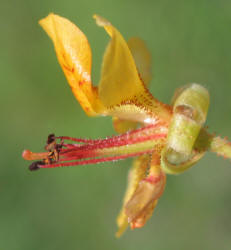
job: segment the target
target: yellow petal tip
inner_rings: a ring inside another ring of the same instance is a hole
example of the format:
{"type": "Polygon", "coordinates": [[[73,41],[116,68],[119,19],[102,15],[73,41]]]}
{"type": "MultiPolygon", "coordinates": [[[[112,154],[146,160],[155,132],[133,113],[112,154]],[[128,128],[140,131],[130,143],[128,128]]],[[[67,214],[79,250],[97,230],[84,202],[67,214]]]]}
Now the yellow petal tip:
{"type": "Polygon", "coordinates": [[[39,25],[43,26],[42,25],[43,20],[44,20],[51,17],[55,15],[52,11],[51,13],[50,13],[45,17],[41,19],[38,21],[39,25]]]}
{"type": "Polygon", "coordinates": [[[102,17],[98,15],[94,14],[93,17],[96,21],[96,24],[99,26],[108,26],[112,24],[109,22],[109,21],[102,17]]]}
{"type": "Polygon", "coordinates": [[[123,225],[121,225],[118,229],[118,230],[115,235],[116,238],[119,238],[123,235],[127,228],[128,224],[127,223],[123,225]]]}

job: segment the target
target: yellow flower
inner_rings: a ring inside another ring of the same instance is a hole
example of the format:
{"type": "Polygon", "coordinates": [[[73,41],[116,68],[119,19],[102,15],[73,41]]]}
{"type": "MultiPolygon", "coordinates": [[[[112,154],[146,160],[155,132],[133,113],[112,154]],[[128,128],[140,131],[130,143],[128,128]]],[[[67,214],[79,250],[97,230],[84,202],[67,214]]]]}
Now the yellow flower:
{"type": "MultiPolygon", "coordinates": [[[[117,29],[109,22],[103,18],[96,15],[94,17],[98,25],[103,27],[111,38],[105,52],[102,65],[101,78],[98,88],[93,86],[91,82],[91,52],[89,44],[84,34],[75,25],[65,18],[52,14],[39,22],[44,29],[53,41],[58,59],[72,90],[85,112],[89,115],[110,115],[114,117],[114,124],[116,129],[120,132],[137,125],[132,122],[151,123],[161,122],[168,123],[171,116],[171,110],[170,106],[165,105],[156,100],[149,92],[146,87],[150,80],[150,57],[144,43],[139,38],[133,38],[127,43],[117,29]]],[[[125,203],[118,219],[119,230],[118,235],[120,235],[127,225],[128,218],[133,228],[143,226],[153,210],[158,198],[164,189],[165,179],[164,174],[160,170],[159,165],[160,158],[155,160],[159,163],[154,163],[149,173],[149,177],[145,178],[145,174],[148,168],[150,156],[138,158],[130,174],[129,186],[125,200],[130,202],[126,205],[125,203]],[[134,196],[135,189],[138,194],[134,196]],[[147,196],[142,196],[144,192],[147,196]],[[127,215],[124,214],[126,209],[127,215]]]]}
{"type": "Polygon", "coordinates": [[[126,119],[143,122],[145,120],[150,122],[156,120],[168,121],[171,114],[171,108],[159,102],[151,96],[141,78],[143,76],[143,80],[149,82],[150,76],[150,61],[149,54],[144,45],[139,39],[133,39],[130,41],[131,47],[130,51],[129,45],[123,38],[119,32],[106,20],[98,16],[94,16],[98,25],[103,27],[111,38],[104,55],[101,73],[101,79],[98,88],[93,86],[91,80],[91,50],[86,37],[75,25],[65,18],[51,14],[39,22],[44,29],[53,41],[58,59],[70,86],[75,96],[86,113],[91,116],[98,115],[111,115],[122,119],[126,119]],[[132,54],[133,50],[137,60],[137,67],[132,54]],[[140,64],[139,73],[137,68],[140,64]]]}
{"type": "Polygon", "coordinates": [[[226,156],[231,155],[231,150],[226,141],[212,135],[202,128],[205,121],[209,103],[209,96],[207,90],[197,84],[193,84],[178,90],[172,106],[163,104],[151,95],[147,88],[151,78],[150,65],[151,61],[149,53],[143,41],[138,38],[132,38],[127,43],[117,29],[109,22],[103,18],[96,15],[94,17],[97,24],[105,29],[111,39],[106,49],[103,59],[100,81],[98,87],[92,85],[91,78],[91,50],[87,39],[81,30],[68,20],[55,14],[50,14],[39,22],[53,41],[57,57],[73,93],[88,116],[107,115],[112,116],[114,127],[116,131],[123,134],[105,139],[93,140],[80,139],[65,136],[57,137],[52,134],[48,136],[46,147],[47,152],[41,153],[33,153],[27,149],[23,153],[23,157],[28,160],[43,160],[35,162],[30,165],[30,170],[68,166],[91,164],[128,158],[137,156],[128,175],[128,184],[120,213],[117,219],[118,230],[117,234],[118,238],[125,230],[130,223],[131,229],[142,227],[151,216],[160,196],[164,190],[166,179],[165,173],[177,174],[183,172],[199,160],[208,149],[226,156]],[[74,144],[64,142],[70,139],[74,144]]]}

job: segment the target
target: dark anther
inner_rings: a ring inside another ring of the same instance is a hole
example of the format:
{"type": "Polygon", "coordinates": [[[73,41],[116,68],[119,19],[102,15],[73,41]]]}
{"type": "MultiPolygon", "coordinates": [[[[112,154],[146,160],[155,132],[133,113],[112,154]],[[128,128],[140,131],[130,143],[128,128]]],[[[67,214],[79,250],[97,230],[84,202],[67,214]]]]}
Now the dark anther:
{"type": "Polygon", "coordinates": [[[58,144],[57,144],[55,135],[54,134],[50,134],[47,139],[47,143],[45,147],[45,151],[46,150],[49,152],[48,157],[49,158],[44,159],[47,161],[45,162],[49,164],[54,161],[55,162],[57,162],[59,159],[59,153],[61,150],[63,145],[63,141],[61,140],[62,141],[58,144]]]}
{"type": "Polygon", "coordinates": [[[39,165],[43,165],[46,164],[42,161],[36,161],[38,162],[34,162],[29,166],[29,170],[32,171],[39,170],[40,169],[39,165]]]}
{"type": "Polygon", "coordinates": [[[54,142],[55,140],[55,134],[50,134],[49,136],[48,134],[47,143],[48,144],[50,144],[54,142]]]}
{"type": "Polygon", "coordinates": [[[51,152],[52,151],[54,151],[56,144],[56,139],[54,134],[50,134],[47,139],[47,143],[45,147],[45,151],[46,150],[51,152]]]}
{"type": "Polygon", "coordinates": [[[61,152],[59,151],[61,150],[63,146],[62,143],[60,144],[56,144],[55,148],[57,152],[61,152]]]}

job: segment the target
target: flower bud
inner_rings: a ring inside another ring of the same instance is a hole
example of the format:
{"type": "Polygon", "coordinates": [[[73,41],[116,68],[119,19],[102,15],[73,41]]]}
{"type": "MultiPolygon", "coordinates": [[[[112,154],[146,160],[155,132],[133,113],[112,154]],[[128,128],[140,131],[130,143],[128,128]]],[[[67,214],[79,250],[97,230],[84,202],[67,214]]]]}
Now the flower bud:
{"type": "Polygon", "coordinates": [[[175,95],[173,107],[173,116],[170,125],[167,140],[166,147],[163,151],[162,156],[162,164],[166,172],[173,173],[178,173],[182,172],[180,167],[183,163],[184,166],[183,171],[190,166],[186,163],[194,162],[193,157],[194,157],[193,150],[194,145],[196,140],[203,125],[206,119],[209,103],[209,93],[205,88],[198,84],[194,83],[183,88],[175,95]]]}

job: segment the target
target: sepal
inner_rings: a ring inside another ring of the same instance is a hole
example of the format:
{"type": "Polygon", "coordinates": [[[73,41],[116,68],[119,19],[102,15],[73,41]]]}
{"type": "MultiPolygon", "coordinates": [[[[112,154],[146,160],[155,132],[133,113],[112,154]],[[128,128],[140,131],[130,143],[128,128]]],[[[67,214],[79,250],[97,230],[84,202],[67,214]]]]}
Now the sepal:
{"type": "Polygon", "coordinates": [[[173,106],[173,114],[172,119],[170,123],[167,140],[166,146],[162,153],[162,163],[164,168],[167,173],[179,173],[185,170],[191,166],[203,156],[203,152],[198,153],[194,150],[194,146],[203,125],[206,119],[209,103],[209,96],[208,92],[205,88],[198,84],[191,84],[184,87],[175,95],[173,106]]]}

